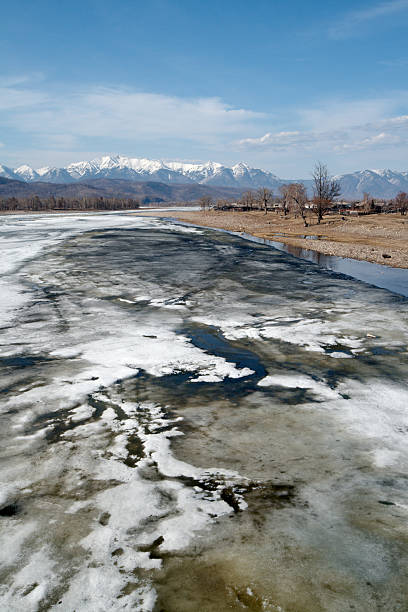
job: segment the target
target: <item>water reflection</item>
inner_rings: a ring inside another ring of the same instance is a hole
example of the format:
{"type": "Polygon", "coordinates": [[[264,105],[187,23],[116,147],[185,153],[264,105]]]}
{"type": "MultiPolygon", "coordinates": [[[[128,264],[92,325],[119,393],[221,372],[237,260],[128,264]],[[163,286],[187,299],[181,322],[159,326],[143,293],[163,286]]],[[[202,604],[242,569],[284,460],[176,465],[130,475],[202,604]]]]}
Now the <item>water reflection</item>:
{"type": "Polygon", "coordinates": [[[378,264],[330,255],[325,254],[297,246],[291,245],[276,241],[255,237],[249,234],[244,233],[240,235],[248,240],[267,245],[294,256],[311,262],[339,273],[347,275],[362,281],[393,292],[408,297],[408,269],[394,268],[378,264]]]}

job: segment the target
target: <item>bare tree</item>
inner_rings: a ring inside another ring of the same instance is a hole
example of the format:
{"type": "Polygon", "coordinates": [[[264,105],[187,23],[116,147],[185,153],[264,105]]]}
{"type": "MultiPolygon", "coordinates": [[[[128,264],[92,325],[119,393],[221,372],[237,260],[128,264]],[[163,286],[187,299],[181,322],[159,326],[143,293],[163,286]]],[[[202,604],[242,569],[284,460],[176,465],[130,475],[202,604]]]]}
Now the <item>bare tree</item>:
{"type": "Polygon", "coordinates": [[[408,197],[407,193],[403,192],[399,192],[395,198],[394,202],[395,204],[396,209],[400,211],[401,215],[406,215],[408,208],[408,197]]]}
{"type": "Polygon", "coordinates": [[[264,188],[260,188],[257,192],[258,200],[260,204],[260,206],[264,208],[265,214],[267,214],[268,210],[268,203],[272,200],[273,196],[273,194],[271,190],[267,188],[263,187],[264,188]]]}
{"type": "Polygon", "coordinates": [[[279,190],[281,195],[281,200],[282,208],[285,218],[289,210],[291,202],[290,189],[291,185],[289,184],[284,184],[280,186],[279,190]]]}
{"type": "Polygon", "coordinates": [[[373,211],[375,207],[375,203],[373,198],[372,197],[369,192],[364,192],[363,195],[363,206],[365,211],[368,212],[373,211]]]}
{"type": "Polygon", "coordinates": [[[215,208],[218,210],[225,210],[228,206],[229,205],[229,201],[225,199],[221,199],[221,198],[217,200],[215,204],[215,208]]]}
{"type": "Polygon", "coordinates": [[[326,165],[320,162],[317,162],[312,173],[314,184],[314,199],[319,225],[323,217],[323,215],[326,210],[332,203],[335,197],[340,196],[340,185],[335,181],[330,176],[326,165]]]}
{"type": "Polygon", "coordinates": [[[242,195],[241,200],[241,205],[246,208],[252,210],[254,206],[255,200],[255,196],[253,192],[251,191],[247,191],[242,195]]]}
{"type": "Polygon", "coordinates": [[[306,212],[307,210],[306,206],[308,201],[307,192],[305,186],[301,183],[294,183],[289,186],[289,196],[291,200],[294,204],[294,208],[297,214],[299,214],[303,220],[305,227],[308,227],[306,216],[306,212]]]}
{"type": "Polygon", "coordinates": [[[202,211],[208,210],[212,206],[213,202],[212,198],[209,196],[202,196],[199,200],[200,207],[202,211]]]}

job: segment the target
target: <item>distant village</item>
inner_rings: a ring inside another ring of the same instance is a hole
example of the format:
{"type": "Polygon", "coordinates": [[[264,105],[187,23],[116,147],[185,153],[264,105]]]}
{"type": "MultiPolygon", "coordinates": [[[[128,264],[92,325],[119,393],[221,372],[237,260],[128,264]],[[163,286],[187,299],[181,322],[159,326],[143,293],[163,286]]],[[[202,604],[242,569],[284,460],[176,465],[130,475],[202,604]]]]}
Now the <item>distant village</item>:
{"type": "Polygon", "coordinates": [[[281,213],[285,216],[292,214],[296,217],[301,217],[306,228],[310,222],[310,214],[316,214],[318,224],[322,221],[323,215],[332,214],[344,216],[356,216],[372,214],[398,212],[405,216],[408,210],[408,195],[404,192],[398,193],[395,198],[389,200],[373,198],[369,193],[364,193],[362,200],[346,201],[341,199],[341,188],[339,182],[330,176],[327,166],[321,162],[316,162],[313,172],[313,197],[310,198],[305,185],[301,183],[292,182],[279,186],[279,195],[274,195],[270,189],[264,187],[255,191],[246,191],[239,201],[218,200],[214,202],[207,196],[201,198],[200,203],[203,210],[210,209],[228,211],[240,211],[263,210],[265,214],[272,212],[281,213]]]}
{"type": "MultiPolygon", "coordinates": [[[[400,213],[404,215],[408,213],[408,194],[402,192],[394,199],[373,198],[370,194],[364,194],[363,198],[350,201],[342,200],[338,200],[328,203],[324,209],[324,214],[336,214],[354,216],[383,213],[400,213]]],[[[254,193],[249,196],[249,198],[247,193],[244,198],[237,201],[230,201],[222,199],[215,201],[208,201],[208,198],[200,198],[200,205],[202,209],[207,209],[227,211],[242,211],[247,212],[253,210],[261,210],[265,211],[264,201],[254,193]]],[[[296,214],[296,202],[287,202],[279,196],[272,196],[267,205],[267,211],[286,214],[296,214]]],[[[313,198],[305,203],[305,208],[312,213],[317,206],[313,198]]]]}

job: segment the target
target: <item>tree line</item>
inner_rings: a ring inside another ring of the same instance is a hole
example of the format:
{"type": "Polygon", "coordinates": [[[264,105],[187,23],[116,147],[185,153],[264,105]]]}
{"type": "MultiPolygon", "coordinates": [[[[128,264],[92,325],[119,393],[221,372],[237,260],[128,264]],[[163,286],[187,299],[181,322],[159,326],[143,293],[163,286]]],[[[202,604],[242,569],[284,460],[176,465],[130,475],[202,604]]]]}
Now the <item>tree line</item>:
{"type": "MultiPolygon", "coordinates": [[[[309,198],[304,183],[289,183],[279,186],[279,194],[275,195],[271,189],[263,187],[255,191],[248,191],[244,193],[238,202],[231,203],[227,200],[218,200],[215,204],[210,196],[205,196],[200,199],[201,208],[205,210],[214,207],[222,210],[237,209],[246,211],[261,210],[266,214],[271,210],[282,211],[285,217],[290,213],[297,217],[301,217],[306,228],[309,224],[310,212],[316,215],[318,225],[322,220],[324,214],[336,208],[336,199],[341,193],[340,184],[332,178],[325,164],[318,162],[315,166],[312,173],[313,183],[313,197],[309,198]]],[[[368,193],[365,193],[360,210],[365,214],[372,212],[399,212],[403,215],[408,214],[408,193],[400,192],[395,198],[390,200],[382,210],[368,193]]]]}
{"type": "MultiPolygon", "coordinates": [[[[332,206],[334,199],[340,195],[340,185],[330,175],[326,165],[318,161],[313,171],[313,186],[314,196],[310,203],[306,188],[303,183],[290,183],[281,185],[279,189],[280,195],[276,197],[271,189],[264,187],[260,188],[256,192],[248,191],[244,193],[238,204],[243,210],[251,210],[262,209],[266,215],[274,202],[283,212],[285,216],[290,212],[302,218],[305,226],[308,226],[306,215],[306,211],[312,206],[317,215],[317,222],[320,223],[326,210],[332,206]]],[[[211,198],[205,195],[200,201],[202,210],[208,208],[212,205],[211,198]]],[[[222,200],[217,202],[217,208],[228,208],[228,203],[222,200]]]]}
{"type": "Polygon", "coordinates": [[[23,198],[11,197],[0,199],[0,211],[7,211],[67,211],[106,210],[124,210],[137,209],[141,206],[139,200],[128,198],[115,198],[93,197],[74,198],[56,197],[52,196],[45,198],[41,198],[37,195],[23,198]]]}

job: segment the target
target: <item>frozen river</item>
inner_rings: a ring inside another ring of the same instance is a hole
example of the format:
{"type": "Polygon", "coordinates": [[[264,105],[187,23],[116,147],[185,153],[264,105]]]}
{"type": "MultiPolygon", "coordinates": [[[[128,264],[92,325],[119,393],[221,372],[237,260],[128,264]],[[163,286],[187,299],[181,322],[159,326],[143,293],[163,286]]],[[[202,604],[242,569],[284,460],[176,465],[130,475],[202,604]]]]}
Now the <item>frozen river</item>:
{"type": "Polygon", "coordinates": [[[1,424],[0,435],[0,609],[10,611],[100,612],[122,610],[181,612],[237,610],[281,612],[407,611],[408,603],[408,299],[340,275],[267,246],[214,231],[180,226],[168,221],[128,214],[1,216],[0,221],[1,424]]]}

